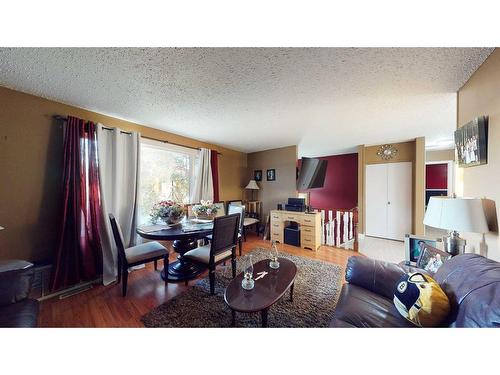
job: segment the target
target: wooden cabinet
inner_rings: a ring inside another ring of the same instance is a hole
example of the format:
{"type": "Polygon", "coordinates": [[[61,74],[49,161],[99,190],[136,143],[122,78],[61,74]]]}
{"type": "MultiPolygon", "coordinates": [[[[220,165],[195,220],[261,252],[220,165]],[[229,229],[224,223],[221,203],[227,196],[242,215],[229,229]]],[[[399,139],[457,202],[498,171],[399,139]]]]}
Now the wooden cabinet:
{"type": "Polygon", "coordinates": [[[284,229],[289,223],[294,222],[298,224],[300,228],[301,247],[310,249],[316,251],[321,244],[321,213],[309,213],[289,211],[284,211],[272,210],[270,213],[271,220],[270,225],[271,240],[283,243],[284,239],[284,229]]]}

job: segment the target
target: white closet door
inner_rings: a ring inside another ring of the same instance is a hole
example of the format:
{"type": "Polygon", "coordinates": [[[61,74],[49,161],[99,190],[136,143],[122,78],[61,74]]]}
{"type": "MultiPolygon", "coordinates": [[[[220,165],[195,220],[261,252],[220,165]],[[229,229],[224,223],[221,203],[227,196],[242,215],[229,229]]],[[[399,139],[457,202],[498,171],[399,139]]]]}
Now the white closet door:
{"type": "Polygon", "coordinates": [[[391,163],[387,164],[387,182],[387,202],[388,206],[387,215],[387,234],[386,238],[404,241],[405,234],[411,234],[412,214],[412,162],[400,162],[398,163],[391,163]]]}
{"type": "Polygon", "coordinates": [[[388,173],[387,164],[374,164],[366,166],[365,179],[366,185],[365,192],[365,213],[366,223],[365,230],[367,236],[383,237],[387,237],[387,209],[388,185],[387,181],[388,177],[388,173]]]}

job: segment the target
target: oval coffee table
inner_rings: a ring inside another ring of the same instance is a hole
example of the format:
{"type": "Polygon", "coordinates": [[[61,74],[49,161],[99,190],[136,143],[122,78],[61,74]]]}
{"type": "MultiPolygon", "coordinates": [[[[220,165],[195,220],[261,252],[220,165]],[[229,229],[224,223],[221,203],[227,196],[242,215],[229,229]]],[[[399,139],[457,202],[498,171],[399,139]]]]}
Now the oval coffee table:
{"type": "Polygon", "coordinates": [[[254,264],[254,279],[258,277],[258,273],[262,271],[269,272],[264,278],[255,280],[255,287],[251,290],[246,290],[242,288],[241,284],[243,277],[243,272],[236,276],[229,284],[225,291],[224,299],[226,303],[232,310],[232,325],[235,325],[236,312],[248,313],[261,312],[262,323],[262,327],[268,327],[268,309],[275,303],[290,289],[290,300],[293,301],[293,292],[294,282],[297,271],[296,265],[290,260],[283,258],[279,258],[280,267],[276,269],[269,268],[269,259],[263,260],[254,264]]]}

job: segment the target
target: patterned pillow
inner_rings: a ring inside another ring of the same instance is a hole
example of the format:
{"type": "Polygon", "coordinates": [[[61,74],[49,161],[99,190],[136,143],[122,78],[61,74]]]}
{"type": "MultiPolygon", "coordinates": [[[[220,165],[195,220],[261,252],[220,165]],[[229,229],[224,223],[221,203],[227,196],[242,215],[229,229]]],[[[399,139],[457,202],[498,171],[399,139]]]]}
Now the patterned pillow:
{"type": "Polygon", "coordinates": [[[448,315],[450,310],[450,306],[448,298],[437,282],[429,276],[416,272],[403,275],[396,285],[396,290],[394,296],[394,303],[397,309],[402,316],[414,324],[421,327],[434,327],[443,322],[448,315]]]}

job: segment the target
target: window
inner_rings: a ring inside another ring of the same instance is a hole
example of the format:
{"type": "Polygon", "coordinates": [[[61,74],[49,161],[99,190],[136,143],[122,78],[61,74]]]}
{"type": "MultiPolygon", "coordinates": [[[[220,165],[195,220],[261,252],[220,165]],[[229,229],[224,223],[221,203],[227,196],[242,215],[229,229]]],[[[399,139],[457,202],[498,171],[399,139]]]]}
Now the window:
{"type": "Polygon", "coordinates": [[[150,223],[150,218],[149,214],[152,207],[156,202],[163,200],[172,200],[178,203],[185,204],[189,202],[194,172],[198,156],[198,151],[184,147],[159,142],[150,140],[141,139],[139,194],[139,224],[150,223]]]}

